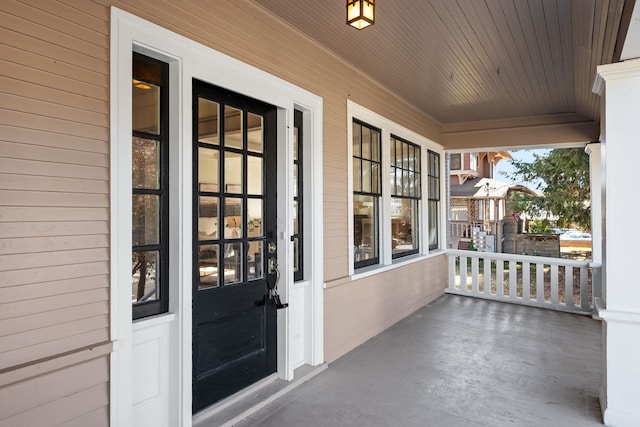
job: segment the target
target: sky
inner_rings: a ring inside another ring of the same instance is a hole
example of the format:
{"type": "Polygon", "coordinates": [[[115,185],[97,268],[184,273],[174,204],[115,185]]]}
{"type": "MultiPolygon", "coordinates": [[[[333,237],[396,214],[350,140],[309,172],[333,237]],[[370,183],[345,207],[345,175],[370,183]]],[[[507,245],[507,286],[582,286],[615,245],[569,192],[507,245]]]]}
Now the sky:
{"type": "MultiPolygon", "coordinates": [[[[536,186],[536,182],[525,182],[519,181],[506,177],[502,172],[513,173],[514,169],[510,160],[504,159],[497,164],[494,170],[494,179],[506,182],[513,182],[517,184],[521,184],[526,186],[532,190],[539,192],[536,186]]],[[[518,151],[509,150],[509,152],[515,160],[524,161],[529,163],[534,161],[534,154],[542,155],[550,151],[549,149],[532,149],[530,150],[516,150],[518,151]]]]}

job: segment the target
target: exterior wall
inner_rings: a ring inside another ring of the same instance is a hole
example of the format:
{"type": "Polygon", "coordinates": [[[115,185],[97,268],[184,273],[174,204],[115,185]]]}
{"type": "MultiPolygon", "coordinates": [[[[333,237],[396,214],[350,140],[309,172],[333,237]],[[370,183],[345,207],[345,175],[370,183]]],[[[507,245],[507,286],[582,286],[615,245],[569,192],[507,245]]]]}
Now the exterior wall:
{"type": "Polygon", "coordinates": [[[331,362],[392,325],[443,294],[447,283],[447,264],[445,255],[439,255],[431,258],[369,277],[352,281],[348,280],[338,281],[328,284],[325,294],[325,356],[327,362],[331,362]]]}
{"type": "Polygon", "coordinates": [[[446,264],[442,255],[350,283],[348,273],[347,148],[347,98],[382,114],[387,118],[437,142],[440,138],[440,125],[367,78],[336,57],[248,1],[220,2],[213,8],[201,8],[195,3],[168,2],[151,5],[141,0],[128,2],[64,0],[59,3],[26,0],[18,2],[2,2],[0,20],[3,36],[1,67],[0,106],[0,365],[0,423],[15,425],[16,414],[41,413],[43,422],[62,423],[75,419],[78,425],[105,425],[108,372],[105,358],[93,360],[86,348],[109,349],[109,114],[109,20],[111,4],[320,95],[324,101],[323,140],[325,277],[328,287],[325,300],[327,360],[332,360],[444,292],[446,264]],[[69,390],[81,390],[87,380],[96,394],[64,391],[49,385],[62,377],[69,390]],[[28,380],[7,381],[26,366],[34,369],[28,380]],[[80,417],[75,410],[59,410],[69,405],[95,409],[80,417]],[[15,392],[38,389],[38,399],[15,392]],[[70,355],[76,355],[71,365],[62,368],[58,365],[70,355]],[[91,374],[82,374],[87,362],[92,365],[91,374]],[[48,407],[63,418],[49,418],[48,407]],[[72,398],[93,399],[89,406],[72,398]],[[350,323],[348,328],[337,327],[342,321],[350,323]]]}

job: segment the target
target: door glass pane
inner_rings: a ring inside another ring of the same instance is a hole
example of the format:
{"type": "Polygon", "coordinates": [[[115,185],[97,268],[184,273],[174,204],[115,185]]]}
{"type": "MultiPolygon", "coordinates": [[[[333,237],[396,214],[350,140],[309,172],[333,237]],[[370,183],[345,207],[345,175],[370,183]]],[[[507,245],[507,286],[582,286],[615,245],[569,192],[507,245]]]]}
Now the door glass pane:
{"type": "Polygon", "coordinates": [[[242,192],[242,178],[243,174],[242,161],[242,155],[237,153],[229,152],[225,152],[225,167],[224,165],[225,173],[225,192],[238,194],[242,192]]]}
{"type": "Polygon", "coordinates": [[[255,156],[247,156],[247,165],[248,169],[247,173],[248,185],[248,194],[253,195],[263,195],[263,158],[255,156]]]}
{"type": "Polygon", "coordinates": [[[207,192],[219,192],[219,150],[204,148],[200,147],[198,150],[199,160],[198,168],[199,190],[207,192]]]}
{"type": "Polygon", "coordinates": [[[293,218],[293,234],[298,234],[298,220],[297,216],[298,212],[298,202],[294,200],[293,205],[293,212],[292,210],[293,218]]]}
{"type": "Polygon", "coordinates": [[[293,166],[293,195],[294,197],[298,197],[298,166],[299,165],[295,164],[293,166]]]}
{"type": "Polygon", "coordinates": [[[132,217],[132,242],[133,246],[137,246],[154,244],[158,244],[159,216],[159,196],[155,195],[149,195],[133,194],[132,207],[133,214],[132,217]]]}
{"type": "Polygon", "coordinates": [[[219,245],[203,245],[199,247],[199,281],[198,288],[200,289],[220,286],[219,285],[218,280],[218,259],[219,245]]]}
{"type": "Polygon", "coordinates": [[[228,243],[224,245],[225,249],[224,252],[224,284],[236,283],[241,281],[242,255],[241,249],[242,243],[238,242],[236,243],[228,243]]]}
{"type": "Polygon", "coordinates": [[[159,275],[160,269],[158,264],[159,256],[157,251],[134,251],[132,254],[132,300],[133,304],[160,299],[160,294],[158,284],[160,281],[159,275]]]}
{"type": "Polygon", "coordinates": [[[248,280],[263,278],[263,266],[262,262],[263,258],[263,241],[252,241],[248,243],[247,263],[248,261],[248,280]]]}
{"type": "Polygon", "coordinates": [[[227,239],[242,238],[242,199],[240,198],[228,198],[225,199],[225,205],[224,209],[225,221],[224,238],[227,239]]]}
{"type": "Polygon", "coordinates": [[[248,231],[248,237],[254,237],[263,236],[263,231],[262,227],[263,219],[263,203],[262,199],[247,199],[248,231]]]}
{"type": "Polygon", "coordinates": [[[198,98],[198,140],[205,143],[219,145],[219,104],[202,98],[198,98]]]}
{"type": "Polygon", "coordinates": [[[225,106],[225,146],[242,149],[242,111],[232,107],[225,106]]]}
{"type": "Polygon", "coordinates": [[[160,87],[148,82],[132,79],[132,121],[133,131],[143,132],[160,135],[160,87]]]}
{"type": "Polygon", "coordinates": [[[214,240],[218,239],[218,216],[219,197],[200,197],[199,199],[198,235],[199,240],[214,240]]]}
{"type": "Polygon", "coordinates": [[[299,251],[300,251],[299,244],[299,239],[298,237],[294,237],[293,242],[293,249],[294,253],[293,264],[294,262],[293,271],[298,273],[299,269],[300,260],[299,251]]]}
{"type": "Polygon", "coordinates": [[[160,158],[159,141],[150,139],[133,137],[132,140],[132,188],[159,189],[159,178],[160,158]]]}
{"type": "Polygon", "coordinates": [[[255,152],[262,153],[264,149],[263,148],[264,143],[263,140],[263,117],[261,116],[250,113],[249,112],[247,117],[248,125],[248,150],[255,152]]]}
{"type": "Polygon", "coordinates": [[[297,161],[298,159],[298,147],[299,129],[296,127],[294,127],[293,149],[293,155],[294,161],[297,161]]]}

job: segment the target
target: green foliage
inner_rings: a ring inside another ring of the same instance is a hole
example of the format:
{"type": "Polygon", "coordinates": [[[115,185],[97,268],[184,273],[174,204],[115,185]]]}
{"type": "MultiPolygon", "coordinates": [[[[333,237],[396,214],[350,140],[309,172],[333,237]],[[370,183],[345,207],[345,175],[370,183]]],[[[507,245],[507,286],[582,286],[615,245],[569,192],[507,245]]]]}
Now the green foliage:
{"type": "Polygon", "coordinates": [[[547,219],[536,219],[528,222],[528,233],[552,233],[552,226],[551,222],[547,219]]]}
{"type": "Polygon", "coordinates": [[[555,149],[544,155],[535,155],[535,162],[529,163],[515,160],[511,161],[516,172],[506,175],[511,179],[529,182],[536,181],[542,182],[536,188],[543,193],[542,199],[529,196],[515,196],[510,205],[511,210],[526,212],[532,216],[538,216],[543,212],[554,215],[558,217],[557,226],[562,227],[576,226],[585,231],[590,231],[590,191],[589,158],[582,148],[572,148],[568,149],[555,149]]]}

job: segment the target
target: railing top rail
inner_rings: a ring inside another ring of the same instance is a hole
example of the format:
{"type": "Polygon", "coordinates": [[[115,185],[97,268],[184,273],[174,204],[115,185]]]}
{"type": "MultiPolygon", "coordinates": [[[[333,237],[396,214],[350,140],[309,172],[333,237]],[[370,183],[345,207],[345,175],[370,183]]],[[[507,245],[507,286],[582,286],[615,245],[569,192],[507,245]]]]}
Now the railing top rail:
{"type": "Polygon", "coordinates": [[[463,256],[473,258],[481,258],[497,260],[523,262],[554,265],[563,265],[575,267],[590,267],[591,260],[579,261],[560,258],[511,254],[487,252],[482,252],[462,250],[447,249],[446,254],[449,256],[463,256]]]}

